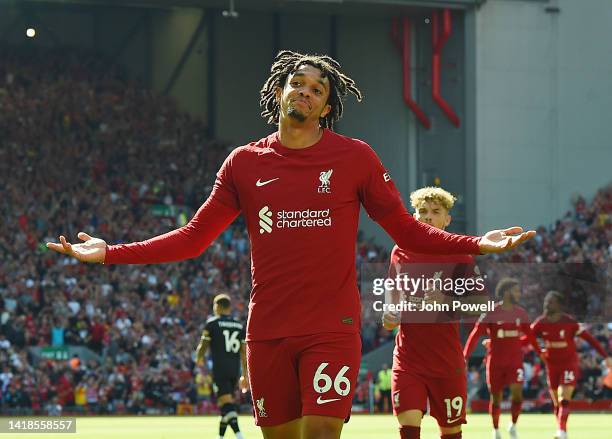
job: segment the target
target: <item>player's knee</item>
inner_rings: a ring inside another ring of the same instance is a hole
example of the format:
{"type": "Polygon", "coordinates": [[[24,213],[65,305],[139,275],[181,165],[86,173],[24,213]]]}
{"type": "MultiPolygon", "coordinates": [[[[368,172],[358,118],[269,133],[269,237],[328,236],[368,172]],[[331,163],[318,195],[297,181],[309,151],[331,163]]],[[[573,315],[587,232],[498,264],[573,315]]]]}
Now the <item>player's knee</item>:
{"type": "Polygon", "coordinates": [[[409,426],[420,427],[423,416],[423,412],[419,410],[407,410],[398,414],[397,417],[399,424],[403,426],[409,426]]]}
{"type": "Polygon", "coordinates": [[[521,402],[523,398],[522,392],[522,388],[518,387],[519,388],[515,387],[511,389],[511,395],[510,395],[512,402],[518,403],[516,402],[521,402]]]}
{"type": "Polygon", "coordinates": [[[330,417],[308,417],[303,426],[302,437],[304,439],[339,439],[344,420],[330,417]]]}
{"type": "Polygon", "coordinates": [[[235,404],[231,403],[227,403],[222,405],[220,410],[222,419],[224,422],[228,423],[233,419],[237,418],[238,414],[237,413],[235,404]]]}
{"type": "Polygon", "coordinates": [[[572,387],[563,387],[559,393],[558,397],[559,401],[564,400],[571,400],[572,398],[574,388],[572,387]]]}
{"type": "Polygon", "coordinates": [[[567,399],[561,399],[560,404],[563,407],[568,407],[570,403],[571,402],[567,399]]]}
{"type": "Polygon", "coordinates": [[[461,434],[462,428],[460,424],[459,426],[451,427],[440,427],[440,430],[441,438],[446,439],[452,439],[461,438],[461,434]]]}

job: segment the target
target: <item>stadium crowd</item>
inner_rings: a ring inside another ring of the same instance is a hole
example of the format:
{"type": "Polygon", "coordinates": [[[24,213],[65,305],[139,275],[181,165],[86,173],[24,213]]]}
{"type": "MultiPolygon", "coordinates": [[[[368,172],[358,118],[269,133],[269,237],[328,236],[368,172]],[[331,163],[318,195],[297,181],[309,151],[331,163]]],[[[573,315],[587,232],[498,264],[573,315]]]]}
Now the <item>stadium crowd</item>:
{"type": "MultiPolygon", "coordinates": [[[[230,294],[239,318],[246,319],[250,286],[249,240],[240,217],[201,257],[180,263],[152,266],[87,266],[49,252],[43,244],[62,234],[73,238],[81,230],[115,243],[141,240],[185,224],[211,191],[217,169],[233,146],[207,138],[205,125],[180,111],[172,99],[155,94],[142,85],[123,77],[119,69],[98,54],[49,50],[32,52],[0,50],[0,185],[2,189],[0,247],[0,393],[2,413],[57,413],[62,410],[93,413],[173,413],[182,402],[197,403],[205,410],[211,409],[211,384],[207,365],[195,365],[193,351],[211,307],[211,298],[221,290],[230,294]],[[74,357],[59,362],[34,355],[29,348],[66,345],[86,347],[96,354],[87,360],[74,357]]],[[[573,211],[551,228],[541,228],[536,240],[504,259],[513,262],[576,262],[609,263],[612,249],[612,186],[600,190],[591,203],[577,198],[573,211]]],[[[590,351],[582,349],[584,372],[577,394],[590,399],[608,395],[590,351]]],[[[360,233],[356,245],[357,263],[388,261],[388,252],[360,233]]],[[[365,352],[393,338],[377,324],[367,320],[361,333],[365,352]]],[[[606,326],[594,332],[612,351],[612,335],[606,326]]]]}
{"type": "MultiPolygon", "coordinates": [[[[34,53],[3,51],[0,58],[0,109],[4,116],[0,122],[0,186],[4,189],[0,204],[3,227],[0,236],[0,330],[0,386],[3,408],[44,410],[47,405],[86,407],[94,412],[173,410],[180,400],[208,400],[211,385],[204,378],[207,366],[195,367],[191,356],[207,316],[211,311],[211,297],[221,291],[230,293],[239,318],[246,319],[250,278],[249,240],[240,218],[199,258],[178,264],[143,267],[85,266],[47,251],[43,244],[61,234],[74,237],[80,229],[117,243],[144,239],[184,224],[211,191],[217,169],[232,147],[207,139],[204,125],[178,110],[173,100],[156,95],[141,85],[127,80],[106,59],[86,53],[45,50],[34,53]],[[50,345],[85,345],[98,355],[99,361],[34,361],[27,348],[50,345]]],[[[357,244],[357,260],[385,260],[385,250],[362,238],[357,244]]],[[[366,331],[364,345],[372,348],[379,344],[379,333],[366,331]]]]}

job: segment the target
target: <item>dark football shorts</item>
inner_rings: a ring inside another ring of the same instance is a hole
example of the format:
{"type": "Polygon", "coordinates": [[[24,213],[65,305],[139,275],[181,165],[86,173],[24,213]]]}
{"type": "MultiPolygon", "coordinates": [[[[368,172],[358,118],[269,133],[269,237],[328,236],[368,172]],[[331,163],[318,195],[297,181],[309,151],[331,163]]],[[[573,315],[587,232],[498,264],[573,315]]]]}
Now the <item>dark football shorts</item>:
{"type": "Polygon", "coordinates": [[[239,377],[235,376],[213,375],[213,389],[217,397],[228,394],[232,395],[236,392],[236,387],[239,377]]]}

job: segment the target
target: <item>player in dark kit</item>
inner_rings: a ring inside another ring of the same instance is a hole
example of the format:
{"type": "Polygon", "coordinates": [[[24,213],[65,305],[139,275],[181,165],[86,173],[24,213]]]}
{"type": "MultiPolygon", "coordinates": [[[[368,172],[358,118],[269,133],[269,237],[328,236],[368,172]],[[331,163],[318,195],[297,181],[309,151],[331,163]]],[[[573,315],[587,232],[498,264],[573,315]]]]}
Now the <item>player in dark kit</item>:
{"type": "Polygon", "coordinates": [[[494,310],[481,316],[469,336],[464,349],[464,354],[466,361],[473,351],[480,336],[489,335],[486,363],[487,381],[491,397],[489,405],[489,412],[492,418],[494,430],[493,439],[500,439],[501,435],[499,431],[499,419],[501,411],[500,405],[505,387],[509,386],[511,394],[511,408],[512,422],[509,427],[510,438],[514,439],[518,438],[516,424],[521,411],[523,397],[522,392],[522,386],[524,381],[523,356],[521,338],[523,334],[540,356],[540,349],[530,328],[528,315],[525,309],[519,306],[521,291],[518,280],[510,278],[504,278],[498,283],[495,296],[504,299],[496,305],[494,310]]]}
{"type": "Polygon", "coordinates": [[[223,438],[229,424],[238,439],[244,438],[239,428],[237,408],[234,402],[234,393],[238,380],[243,390],[248,389],[248,382],[246,376],[247,366],[246,362],[245,329],[243,323],[231,317],[231,304],[229,296],[225,294],[220,294],[213,299],[213,310],[214,316],[207,321],[200,340],[196,350],[196,358],[199,363],[203,362],[206,351],[210,348],[213,365],[213,381],[217,399],[217,404],[220,409],[221,415],[219,430],[219,438],[223,438]],[[241,375],[241,364],[243,374],[241,375]]]}
{"type": "MultiPolygon", "coordinates": [[[[462,438],[461,425],[466,423],[466,407],[467,391],[466,370],[459,333],[459,322],[411,323],[409,313],[403,318],[395,312],[384,312],[383,323],[386,329],[392,329],[402,322],[396,338],[393,360],[392,396],[394,413],[400,425],[400,435],[402,439],[419,439],[421,420],[428,407],[431,415],[437,420],[442,439],[458,439],[462,438]]],[[[438,277],[451,278],[456,271],[461,271],[463,277],[474,278],[474,258],[468,255],[456,255],[450,256],[417,254],[395,246],[391,252],[389,278],[394,279],[399,274],[419,278],[422,274],[427,278],[438,277]]],[[[410,197],[416,219],[444,231],[451,221],[450,210],[454,205],[455,197],[440,187],[426,187],[413,192],[410,197]]],[[[420,291],[411,296],[412,299],[424,299],[420,291]]],[[[398,295],[395,291],[392,303],[398,303],[398,295]]]]}
{"type": "Polygon", "coordinates": [[[608,367],[612,369],[612,358],[608,357],[604,349],[596,339],[571,316],[562,311],[563,295],[556,291],[549,291],[546,296],[543,304],[544,314],[537,318],[531,327],[535,336],[543,339],[545,348],[543,352],[543,357],[546,365],[547,379],[554,407],[554,412],[557,419],[558,427],[555,439],[567,439],[567,421],[570,411],[570,404],[579,371],[579,365],[574,338],[577,336],[588,342],[606,361],[608,367]]]}
{"type": "Polygon", "coordinates": [[[62,235],[59,243],[48,243],[49,248],[87,262],[102,262],[106,264],[146,264],[176,261],[196,257],[242,212],[251,242],[252,282],[247,329],[247,355],[249,379],[255,407],[256,420],[266,439],[335,439],[340,437],[344,419],[349,415],[361,358],[360,326],[361,308],[355,265],[355,248],[360,206],[404,249],[422,253],[449,254],[474,254],[505,251],[536,235],[533,231],[523,233],[520,227],[492,231],[481,237],[454,235],[418,222],[407,212],[391,178],[370,146],[362,141],[336,134],[331,130],[343,111],[342,99],[349,93],[362,97],[354,82],[339,70],[340,64],[328,56],[305,55],[282,50],[273,63],[270,76],[261,90],[262,115],[279,129],[267,137],[235,149],[227,158],[218,173],[212,193],[188,224],[178,229],[142,242],[107,246],[106,242],[81,232],[77,236],[86,242],[72,246],[62,235]]]}

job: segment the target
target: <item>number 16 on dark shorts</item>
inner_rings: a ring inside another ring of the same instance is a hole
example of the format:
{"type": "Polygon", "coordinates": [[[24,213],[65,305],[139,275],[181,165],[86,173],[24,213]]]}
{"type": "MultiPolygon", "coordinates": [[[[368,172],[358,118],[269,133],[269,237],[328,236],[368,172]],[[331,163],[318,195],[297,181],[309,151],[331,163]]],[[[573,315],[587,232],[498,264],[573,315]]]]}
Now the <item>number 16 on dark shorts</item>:
{"type": "Polygon", "coordinates": [[[359,334],[347,333],[323,333],[318,334],[270,340],[247,342],[247,360],[256,421],[259,426],[276,426],[304,416],[312,415],[345,418],[350,414],[361,358],[361,343],[359,334]]]}

